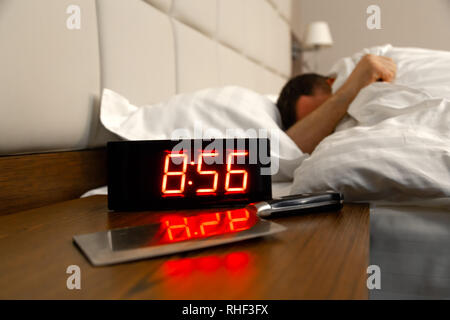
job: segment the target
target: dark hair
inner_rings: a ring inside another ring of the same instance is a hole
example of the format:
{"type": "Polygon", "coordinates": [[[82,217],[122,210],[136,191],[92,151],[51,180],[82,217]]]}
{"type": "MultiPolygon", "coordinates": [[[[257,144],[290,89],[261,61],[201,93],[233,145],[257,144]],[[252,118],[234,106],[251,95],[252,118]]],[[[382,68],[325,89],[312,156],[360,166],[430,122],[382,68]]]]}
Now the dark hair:
{"type": "Polygon", "coordinates": [[[321,89],[331,93],[331,88],[327,81],[328,78],[314,73],[310,73],[294,77],[289,81],[286,84],[283,88],[280,94],[277,102],[277,106],[280,112],[282,123],[284,130],[289,129],[296,121],[296,104],[301,95],[313,95],[316,89],[321,89]]]}

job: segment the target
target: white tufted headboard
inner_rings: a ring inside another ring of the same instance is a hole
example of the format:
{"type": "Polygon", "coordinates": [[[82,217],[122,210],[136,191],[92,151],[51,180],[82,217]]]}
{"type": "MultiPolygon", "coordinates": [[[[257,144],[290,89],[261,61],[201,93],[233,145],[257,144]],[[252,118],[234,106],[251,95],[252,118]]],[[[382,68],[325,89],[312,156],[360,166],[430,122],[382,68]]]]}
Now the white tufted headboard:
{"type": "Polygon", "coordinates": [[[109,88],[124,95],[135,105],[158,102],[178,93],[196,90],[201,88],[234,84],[244,86],[260,92],[277,94],[291,73],[291,0],[58,0],[0,0],[0,155],[65,150],[79,150],[102,146],[111,138],[101,126],[98,119],[101,88],[109,88]],[[71,4],[81,8],[81,28],[72,30],[65,27],[69,15],[66,11],[71,4]]]}

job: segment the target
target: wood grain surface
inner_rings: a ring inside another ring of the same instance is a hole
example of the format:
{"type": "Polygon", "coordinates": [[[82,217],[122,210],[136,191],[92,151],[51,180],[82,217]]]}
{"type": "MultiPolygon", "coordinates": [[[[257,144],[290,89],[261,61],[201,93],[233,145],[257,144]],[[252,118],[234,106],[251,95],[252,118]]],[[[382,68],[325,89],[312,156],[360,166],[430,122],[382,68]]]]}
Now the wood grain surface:
{"type": "Polygon", "coordinates": [[[181,299],[368,299],[366,270],[369,259],[369,211],[366,205],[346,204],[341,212],[318,213],[277,219],[273,221],[288,227],[286,231],[267,237],[176,255],[105,267],[92,267],[72,242],[72,236],[128,226],[140,225],[157,221],[162,213],[149,212],[129,213],[108,213],[105,195],[65,202],[0,217],[0,299],[181,299]],[[66,268],[70,265],[78,265],[81,269],[81,290],[68,290],[66,286],[66,268]]]}
{"type": "Polygon", "coordinates": [[[0,215],[16,212],[39,207],[54,203],[77,198],[86,191],[106,184],[107,179],[106,166],[106,148],[102,149],[26,155],[10,156],[0,156],[0,215]]]}

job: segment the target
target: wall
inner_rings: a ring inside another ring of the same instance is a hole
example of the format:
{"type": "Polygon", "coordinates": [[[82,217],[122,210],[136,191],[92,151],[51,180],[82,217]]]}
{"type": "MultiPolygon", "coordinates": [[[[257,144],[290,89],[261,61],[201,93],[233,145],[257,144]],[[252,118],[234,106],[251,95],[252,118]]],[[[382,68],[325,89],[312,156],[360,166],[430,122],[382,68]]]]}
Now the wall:
{"type": "MultiPolygon", "coordinates": [[[[365,47],[390,43],[395,46],[407,46],[420,47],[450,51],[450,0],[294,0],[292,21],[296,36],[302,38],[304,28],[311,21],[324,20],[329,23],[335,45],[331,48],[327,48],[320,51],[318,55],[319,66],[318,72],[326,73],[337,59],[351,54],[365,47]],[[381,30],[370,30],[365,26],[368,15],[366,11],[367,7],[373,4],[378,5],[381,10],[381,30]]],[[[310,66],[314,66],[314,57],[312,53],[305,53],[304,59],[308,62],[310,66]]]]}
{"type": "Polygon", "coordinates": [[[0,0],[0,155],[75,150],[105,146],[106,141],[117,139],[104,129],[99,120],[100,99],[103,88],[111,89],[127,98],[134,105],[157,103],[181,92],[189,92],[208,87],[238,85],[263,93],[277,94],[291,74],[291,32],[288,20],[291,16],[291,0],[64,0],[0,0]]]}

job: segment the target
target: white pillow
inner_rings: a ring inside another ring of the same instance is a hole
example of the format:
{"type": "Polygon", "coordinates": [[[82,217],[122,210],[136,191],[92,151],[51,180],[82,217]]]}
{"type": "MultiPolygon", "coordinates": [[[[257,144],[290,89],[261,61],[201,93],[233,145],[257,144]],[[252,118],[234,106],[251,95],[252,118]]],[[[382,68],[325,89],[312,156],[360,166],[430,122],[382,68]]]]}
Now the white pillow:
{"type": "Polygon", "coordinates": [[[289,137],[280,128],[281,121],[277,106],[266,97],[250,90],[241,87],[229,86],[227,87],[205,89],[197,92],[177,95],[164,102],[138,107],[133,105],[124,97],[108,89],[103,90],[100,120],[107,129],[126,140],[158,140],[188,138],[268,137],[271,142],[271,150],[273,181],[285,181],[292,180],[294,171],[308,155],[303,153],[289,137]]]}

